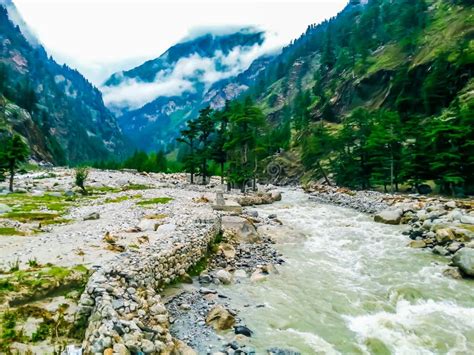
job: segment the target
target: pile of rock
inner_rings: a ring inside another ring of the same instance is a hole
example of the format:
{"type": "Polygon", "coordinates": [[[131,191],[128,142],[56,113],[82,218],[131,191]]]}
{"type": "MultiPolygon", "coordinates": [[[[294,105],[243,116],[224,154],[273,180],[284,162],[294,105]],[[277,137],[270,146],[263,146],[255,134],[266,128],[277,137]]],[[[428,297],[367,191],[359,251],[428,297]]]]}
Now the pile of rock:
{"type": "Polygon", "coordinates": [[[257,205],[270,204],[277,201],[280,201],[282,198],[281,192],[277,191],[270,191],[266,192],[259,192],[245,195],[237,197],[237,202],[242,206],[250,206],[257,205]]]}
{"type": "Polygon", "coordinates": [[[156,291],[180,276],[185,275],[186,271],[207,254],[209,245],[220,232],[220,219],[213,213],[197,215],[194,220],[189,220],[176,228],[173,238],[155,243],[142,250],[123,253],[107,266],[100,269],[92,276],[80,301],[78,316],[90,320],[83,345],[86,352],[96,354],[110,353],[125,354],[142,352],[146,354],[171,352],[178,346],[184,345],[176,342],[169,333],[169,325],[168,314],[160,296],[156,291]]]}
{"type": "Polygon", "coordinates": [[[446,200],[430,198],[422,199],[407,199],[393,204],[392,208],[382,211],[374,216],[375,221],[388,224],[409,224],[409,230],[405,232],[412,240],[408,245],[414,248],[431,248],[434,253],[449,257],[453,255],[453,264],[460,269],[463,276],[474,277],[474,210],[472,204],[467,201],[446,200]]]}
{"type": "Polygon", "coordinates": [[[390,205],[389,201],[392,196],[373,191],[355,191],[344,188],[333,187],[325,185],[314,184],[310,184],[304,187],[305,191],[311,195],[310,199],[317,202],[331,204],[354,209],[361,212],[373,214],[388,208],[390,205]]]}

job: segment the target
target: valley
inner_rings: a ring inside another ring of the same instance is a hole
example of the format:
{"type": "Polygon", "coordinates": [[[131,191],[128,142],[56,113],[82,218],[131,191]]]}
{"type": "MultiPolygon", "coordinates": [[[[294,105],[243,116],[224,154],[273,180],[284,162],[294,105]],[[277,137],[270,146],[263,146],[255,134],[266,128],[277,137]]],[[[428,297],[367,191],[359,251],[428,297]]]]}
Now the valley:
{"type": "Polygon", "coordinates": [[[474,8],[471,0],[369,0],[293,2],[235,2],[182,4],[174,1],[108,3],[104,2],[0,0],[0,354],[123,355],[162,354],[174,355],[433,354],[471,354],[474,348],[474,127],[474,8]]]}

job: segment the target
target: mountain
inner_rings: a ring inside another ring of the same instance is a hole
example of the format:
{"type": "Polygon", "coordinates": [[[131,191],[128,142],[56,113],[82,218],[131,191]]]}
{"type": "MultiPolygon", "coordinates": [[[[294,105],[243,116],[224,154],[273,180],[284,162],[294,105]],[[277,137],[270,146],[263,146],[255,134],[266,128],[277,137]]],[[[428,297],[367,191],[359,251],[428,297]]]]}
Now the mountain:
{"type": "Polygon", "coordinates": [[[254,82],[258,75],[272,59],[265,47],[265,34],[252,28],[246,28],[235,33],[223,35],[207,34],[175,45],[158,58],[147,62],[131,70],[114,74],[106,81],[101,89],[107,106],[119,115],[119,123],[125,135],[139,147],[147,151],[162,148],[173,142],[186,121],[196,115],[200,109],[207,105],[214,107],[223,107],[226,100],[232,100],[248,89],[254,82]]]}
{"type": "Polygon", "coordinates": [[[252,87],[253,96],[265,113],[271,128],[288,126],[290,141],[281,143],[300,157],[301,162],[314,178],[324,178],[324,170],[333,174],[339,184],[353,187],[366,188],[374,184],[388,185],[391,181],[418,184],[422,181],[435,180],[447,193],[463,186],[464,191],[474,191],[473,129],[474,119],[474,81],[472,76],[474,67],[474,12],[472,0],[377,0],[361,1],[353,0],[335,17],[320,24],[309,26],[306,32],[283,50],[260,74],[256,86],[252,87]],[[378,146],[387,136],[396,137],[396,146],[387,151],[389,144],[378,146]],[[388,135],[394,124],[399,128],[388,135]],[[386,123],[388,115],[394,120],[386,123]],[[335,140],[336,146],[329,144],[335,140]]]}
{"type": "Polygon", "coordinates": [[[51,58],[29,30],[10,1],[2,0],[0,10],[0,128],[9,131],[15,131],[27,139],[31,148],[33,158],[59,164],[74,163],[124,155],[126,151],[125,141],[114,116],[104,105],[101,93],[78,72],[65,65],[60,65],[51,58]]]}

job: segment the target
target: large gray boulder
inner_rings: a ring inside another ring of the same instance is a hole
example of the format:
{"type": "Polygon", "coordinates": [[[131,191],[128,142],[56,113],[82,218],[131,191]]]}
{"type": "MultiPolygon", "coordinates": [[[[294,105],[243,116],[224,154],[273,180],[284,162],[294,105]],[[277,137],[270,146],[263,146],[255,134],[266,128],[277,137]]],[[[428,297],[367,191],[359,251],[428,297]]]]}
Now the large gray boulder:
{"type": "Polygon", "coordinates": [[[461,223],[474,225],[474,216],[469,215],[466,215],[462,216],[460,220],[461,222],[461,223]]]}
{"type": "Polygon", "coordinates": [[[377,222],[387,224],[396,225],[400,224],[403,213],[401,209],[397,209],[395,210],[385,210],[379,213],[374,216],[374,221],[377,222]]]}
{"type": "Polygon", "coordinates": [[[236,216],[222,216],[222,230],[226,233],[230,233],[234,235],[236,239],[242,242],[249,243],[254,243],[260,241],[260,236],[257,232],[255,226],[248,220],[244,218],[236,216]]]}
{"type": "Polygon", "coordinates": [[[458,267],[465,276],[474,277],[474,249],[470,248],[463,248],[457,252],[454,256],[452,260],[454,265],[458,267]]]}

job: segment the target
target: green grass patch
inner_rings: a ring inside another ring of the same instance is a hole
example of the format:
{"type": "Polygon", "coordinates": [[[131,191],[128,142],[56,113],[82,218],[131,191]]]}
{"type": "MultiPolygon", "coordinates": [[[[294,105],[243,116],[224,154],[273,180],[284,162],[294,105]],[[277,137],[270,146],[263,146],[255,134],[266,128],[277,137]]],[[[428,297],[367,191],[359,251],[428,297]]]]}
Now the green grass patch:
{"type": "Polygon", "coordinates": [[[0,227],[0,235],[3,236],[23,236],[26,234],[23,232],[19,231],[15,228],[11,227],[0,227]]]}
{"type": "Polygon", "coordinates": [[[66,293],[74,289],[82,290],[86,283],[89,275],[88,269],[81,265],[70,268],[51,265],[34,267],[27,270],[16,270],[4,276],[0,280],[0,300],[7,296],[15,298],[15,294],[21,294],[23,299],[33,299],[41,297],[57,290],[63,291],[66,293]]]}
{"type": "Polygon", "coordinates": [[[381,70],[393,70],[402,65],[406,60],[406,58],[403,52],[401,47],[397,44],[389,44],[382,50],[373,57],[368,60],[371,62],[371,66],[367,69],[367,75],[373,74],[381,70]]]}
{"type": "Polygon", "coordinates": [[[140,184],[128,184],[122,188],[123,191],[140,190],[145,190],[153,188],[152,186],[140,184]]]}
{"type": "Polygon", "coordinates": [[[456,52],[459,41],[473,35],[474,31],[474,8],[471,6],[458,6],[448,3],[450,2],[437,1],[436,5],[438,8],[432,21],[429,22],[427,27],[419,41],[418,46],[421,50],[416,55],[413,61],[413,66],[421,65],[429,62],[435,59],[440,53],[447,52],[456,52]]]}
{"type": "Polygon", "coordinates": [[[107,203],[119,203],[127,200],[134,199],[142,198],[142,195],[138,194],[136,195],[128,196],[130,195],[119,196],[114,198],[110,197],[111,198],[106,198],[104,202],[107,203]]]}
{"type": "Polygon", "coordinates": [[[157,197],[159,198],[155,198],[144,200],[137,202],[137,205],[142,206],[152,205],[157,204],[166,204],[173,200],[173,198],[165,197],[157,197]]]}
{"type": "Polygon", "coordinates": [[[18,221],[23,223],[32,222],[38,222],[47,223],[53,221],[61,215],[56,213],[34,212],[10,212],[6,214],[5,213],[4,217],[10,219],[18,221]]]}
{"type": "Polygon", "coordinates": [[[74,200],[63,195],[56,196],[47,193],[41,196],[33,196],[29,194],[21,193],[13,193],[0,197],[0,203],[8,205],[12,210],[9,212],[1,215],[2,218],[12,219],[24,223],[33,221],[42,223],[52,221],[56,219],[61,215],[66,213],[73,204],[74,200]]]}

